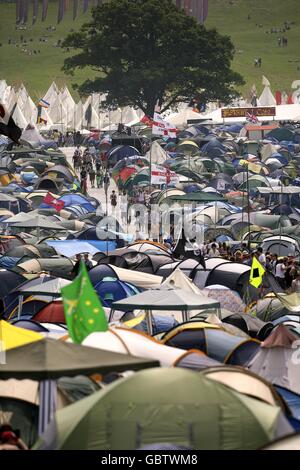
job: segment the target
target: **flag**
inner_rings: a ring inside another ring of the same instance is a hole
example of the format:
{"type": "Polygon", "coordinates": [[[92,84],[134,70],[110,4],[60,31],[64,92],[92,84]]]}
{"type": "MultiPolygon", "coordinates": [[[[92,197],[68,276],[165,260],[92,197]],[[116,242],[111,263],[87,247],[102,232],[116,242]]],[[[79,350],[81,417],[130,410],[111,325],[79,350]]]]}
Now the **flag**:
{"type": "Polygon", "coordinates": [[[16,125],[11,115],[6,109],[3,104],[2,105],[0,101],[0,134],[4,135],[8,137],[15,142],[18,143],[22,133],[21,129],[16,125]]]}
{"type": "Polygon", "coordinates": [[[250,275],[250,284],[256,288],[257,288],[262,284],[263,278],[265,271],[264,267],[262,266],[255,256],[253,258],[250,275]]]}
{"type": "Polygon", "coordinates": [[[64,201],[59,200],[53,197],[49,191],[44,198],[43,201],[43,203],[48,205],[54,208],[59,212],[60,211],[64,208],[65,204],[64,201]]]}
{"type": "Polygon", "coordinates": [[[66,321],[70,336],[75,343],[81,343],[90,334],[94,332],[107,331],[108,329],[108,324],[103,307],[90,281],[85,263],[82,260],[80,267],[79,274],[72,283],[61,289],[62,296],[66,321]]]}
{"type": "Polygon", "coordinates": [[[47,124],[47,120],[43,118],[40,116],[38,116],[37,120],[37,124],[41,124],[45,125],[47,124]]]}
{"type": "Polygon", "coordinates": [[[164,121],[158,113],[154,113],[154,116],[152,128],[152,134],[155,135],[176,138],[177,134],[177,129],[172,126],[171,124],[166,121],[164,121]]]}
{"type": "Polygon", "coordinates": [[[255,124],[259,122],[259,121],[256,115],[252,113],[248,112],[246,114],[246,119],[248,122],[255,123],[255,124]]]}
{"type": "Polygon", "coordinates": [[[38,105],[39,106],[45,108],[49,108],[50,104],[50,103],[43,99],[40,99],[38,105]]]}
{"type": "Polygon", "coordinates": [[[148,126],[146,127],[152,127],[153,125],[153,120],[149,117],[146,115],[145,115],[141,118],[140,122],[145,124],[146,125],[148,126]]]}

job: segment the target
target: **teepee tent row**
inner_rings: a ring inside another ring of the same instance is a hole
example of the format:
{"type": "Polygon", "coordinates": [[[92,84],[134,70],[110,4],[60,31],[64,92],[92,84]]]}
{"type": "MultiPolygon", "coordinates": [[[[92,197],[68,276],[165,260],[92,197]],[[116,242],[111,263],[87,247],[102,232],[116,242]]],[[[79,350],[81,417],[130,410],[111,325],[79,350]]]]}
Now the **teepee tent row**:
{"type": "MultiPolygon", "coordinates": [[[[0,100],[5,106],[9,112],[14,113],[20,127],[25,128],[28,124],[35,125],[40,116],[40,123],[44,129],[52,126],[79,131],[85,129],[116,130],[119,123],[132,126],[140,122],[144,114],[141,110],[133,108],[129,106],[112,110],[106,108],[106,94],[93,93],[85,99],[75,102],[67,86],[60,89],[54,81],[43,96],[37,97],[33,100],[23,84],[17,89],[7,84],[5,80],[0,80],[0,100]],[[38,111],[38,102],[42,98],[43,106],[38,111]]],[[[213,104],[209,105],[205,113],[196,113],[186,103],[178,104],[177,110],[171,110],[167,120],[177,127],[183,127],[189,120],[206,119],[214,123],[223,122],[221,110],[213,104]]],[[[276,106],[276,117],[277,121],[285,118],[292,120],[300,117],[300,104],[286,105],[277,106],[275,97],[272,93],[270,83],[264,76],[262,82],[264,86],[263,92],[257,100],[257,105],[266,107],[271,106],[276,106]]],[[[233,106],[253,106],[250,102],[241,99],[233,106]]],[[[232,118],[233,121],[241,119],[239,118],[232,118]]]]}

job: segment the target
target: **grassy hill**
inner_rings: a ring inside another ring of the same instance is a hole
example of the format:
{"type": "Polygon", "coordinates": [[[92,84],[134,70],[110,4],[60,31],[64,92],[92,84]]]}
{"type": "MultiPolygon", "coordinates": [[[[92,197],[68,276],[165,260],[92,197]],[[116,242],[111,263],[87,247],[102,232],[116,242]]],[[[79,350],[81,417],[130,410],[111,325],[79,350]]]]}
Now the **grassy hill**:
{"type": "MultiPolygon", "coordinates": [[[[241,91],[247,92],[254,82],[258,89],[262,89],[261,78],[264,74],[271,82],[273,90],[278,89],[289,91],[293,80],[300,79],[300,0],[209,0],[209,14],[206,25],[210,27],[216,27],[220,33],[231,36],[236,48],[236,54],[233,67],[243,75],[247,84],[241,91]],[[290,30],[283,33],[270,34],[271,28],[281,29],[285,21],[294,22],[290,30]],[[278,37],[283,35],[288,38],[288,46],[284,48],[278,46],[278,37]],[[254,60],[258,57],[262,57],[262,69],[254,68],[254,60]]],[[[5,78],[8,83],[18,85],[23,81],[34,99],[39,99],[54,79],[60,85],[67,84],[71,88],[73,83],[81,83],[87,76],[91,77],[91,70],[77,71],[75,77],[66,76],[60,69],[67,54],[55,45],[59,39],[63,39],[71,30],[79,29],[81,25],[89,19],[89,11],[73,22],[71,8],[66,17],[61,24],[57,26],[57,1],[49,2],[49,9],[47,21],[43,23],[39,20],[33,27],[29,22],[26,31],[15,30],[15,4],[0,3],[0,79],[5,78]],[[30,41],[27,48],[32,51],[41,51],[36,54],[29,55],[21,51],[20,40],[21,35],[30,41]],[[55,31],[46,30],[52,25],[56,27],[55,31]],[[46,39],[48,42],[40,42],[40,38],[46,39]],[[13,44],[15,40],[19,46],[13,44]]]]}

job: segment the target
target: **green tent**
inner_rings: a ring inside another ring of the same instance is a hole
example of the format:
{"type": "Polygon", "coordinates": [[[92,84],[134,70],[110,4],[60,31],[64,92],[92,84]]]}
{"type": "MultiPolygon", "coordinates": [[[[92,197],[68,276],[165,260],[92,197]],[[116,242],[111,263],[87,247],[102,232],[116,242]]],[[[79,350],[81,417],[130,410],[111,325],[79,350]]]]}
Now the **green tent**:
{"type": "Polygon", "coordinates": [[[96,349],[76,344],[68,343],[48,338],[6,351],[6,364],[0,364],[0,379],[10,379],[8,378],[39,380],[55,379],[64,376],[90,375],[94,373],[105,374],[111,372],[119,372],[129,370],[138,370],[144,368],[159,366],[159,362],[157,361],[142,359],[114,352],[96,349]]]}
{"type": "Polygon", "coordinates": [[[291,432],[291,428],[283,416],[279,407],[270,405],[241,394],[196,372],[180,368],[158,368],[140,372],[114,383],[86,398],[57,412],[54,419],[39,442],[35,445],[35,449],[90,450],[133,450],[145,444],[160,443],[170,443],[187,446],[197,450],[248,450],[260,448],[272,440],[275,436],[279,437],[291,432]]]}

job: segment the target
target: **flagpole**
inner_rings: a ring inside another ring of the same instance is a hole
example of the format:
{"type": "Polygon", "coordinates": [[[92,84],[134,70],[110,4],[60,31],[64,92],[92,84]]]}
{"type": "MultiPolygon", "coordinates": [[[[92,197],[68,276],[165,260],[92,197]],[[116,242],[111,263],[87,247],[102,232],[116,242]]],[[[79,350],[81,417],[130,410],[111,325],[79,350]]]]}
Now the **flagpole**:
{"type": "Polygon", "coordinates": [[[249,169],[247,164],[247,208],[248,226],[248,247],[249,253],[251,250],[251,232],[250,225],[251,227],[250,220],[250,197],[249,178],[249,169]]]}

